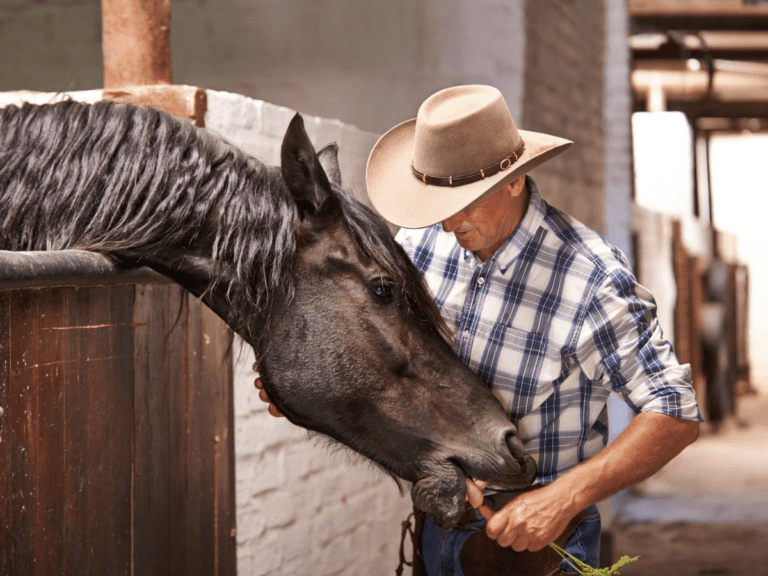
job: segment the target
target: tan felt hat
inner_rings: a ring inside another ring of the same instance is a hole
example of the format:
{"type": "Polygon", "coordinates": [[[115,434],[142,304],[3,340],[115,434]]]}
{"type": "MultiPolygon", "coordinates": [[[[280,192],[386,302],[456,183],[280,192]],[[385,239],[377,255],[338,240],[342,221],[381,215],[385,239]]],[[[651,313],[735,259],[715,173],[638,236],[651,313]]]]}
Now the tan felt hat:
{"type": "Polygon", "coordinates": [[[448,88],[433,94],[420,107],[416,118],[397,125],[379,139],[369,156],[366,173],[367,190],[372,203],[383,217],[396,225],[411,228],[422,228],[442,221],[459,212],[471,204],[497,191],[520,176],[564,151],[572,145],[571,141],[542,133],[518,130],[500,91],[490,86],[471,85],[448,88]]]}

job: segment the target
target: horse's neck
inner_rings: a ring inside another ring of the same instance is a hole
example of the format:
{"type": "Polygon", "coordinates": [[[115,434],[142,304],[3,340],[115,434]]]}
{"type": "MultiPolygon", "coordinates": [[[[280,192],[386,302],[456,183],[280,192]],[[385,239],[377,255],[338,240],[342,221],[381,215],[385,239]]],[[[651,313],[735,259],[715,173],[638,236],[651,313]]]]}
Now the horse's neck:
{"type": "Polygon", "coordinates": [[[142,259],[142,263],[173,280],[205,303],[212,310],[226,323],[246,340],[250,340],[249,335],[227,302],[226,293],[228,285],[228,279],[223,276],[224,272],[208,257],[186,254],[181,254],[177,256],[161,256],[142,259]]]}

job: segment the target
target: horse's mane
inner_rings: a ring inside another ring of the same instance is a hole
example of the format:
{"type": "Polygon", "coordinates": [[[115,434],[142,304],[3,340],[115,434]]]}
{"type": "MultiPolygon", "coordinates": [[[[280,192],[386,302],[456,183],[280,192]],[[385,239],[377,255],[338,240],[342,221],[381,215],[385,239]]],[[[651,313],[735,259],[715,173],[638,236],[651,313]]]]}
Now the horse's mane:
{"type": "MultiPolygon", "coordinates": [[[[185,250],[204,240],[213,246],[208,257],[228,271],[227,301],[246,326],[258,319],[267,329],[271,310],[293,295],[292,270],[296,249],[295,228],[299,215],[279,170],[250,157],[211,134],[156,109],[104,102],[89,105],[67,100],[53,104],[12,106],[0,110],[0,250],[45,250],[84,249],[106,254],[121,262],[138,265],[172,249],[185,250]]],[[[407,302],[424,325],[444,326],[416,271],[377,215],[338,189],[343,220],[365,254],[405,286],[407,302]]]]}

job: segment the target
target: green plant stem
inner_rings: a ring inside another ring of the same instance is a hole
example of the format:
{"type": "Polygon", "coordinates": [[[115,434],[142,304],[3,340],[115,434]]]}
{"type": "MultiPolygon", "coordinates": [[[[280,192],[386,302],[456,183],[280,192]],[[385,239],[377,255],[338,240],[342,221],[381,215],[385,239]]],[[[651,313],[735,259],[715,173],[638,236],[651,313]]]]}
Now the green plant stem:
{"type": "Polygon", "coordinates": [[[585,576],[620,576],[618,569],[627,564],[636,561],[639,557],[630,558],[629,556],[623,556],[614,564],[609,568],[604,568],[598,569],[591,567],[572,555],[556,544],[552,542],[549,546],[555,550],[563,559],[569,562],[580,575],[585,576]]]}

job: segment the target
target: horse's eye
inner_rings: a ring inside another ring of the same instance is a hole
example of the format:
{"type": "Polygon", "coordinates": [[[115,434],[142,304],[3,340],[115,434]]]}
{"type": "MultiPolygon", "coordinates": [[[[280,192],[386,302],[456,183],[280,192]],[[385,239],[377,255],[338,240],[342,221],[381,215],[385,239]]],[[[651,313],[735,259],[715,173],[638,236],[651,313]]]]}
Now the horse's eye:
{"type": "Polygon", "coordinates": [[[369,286],[369,292],[377,302],[384,304],[389,304],[394,300],[395,292],[393,282],[383,279],[372,282],[369,286]]]}

